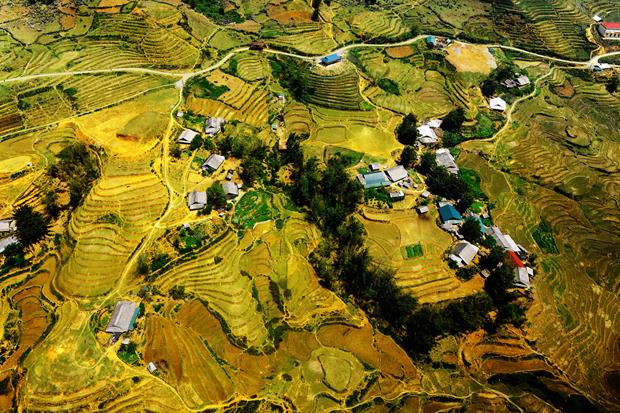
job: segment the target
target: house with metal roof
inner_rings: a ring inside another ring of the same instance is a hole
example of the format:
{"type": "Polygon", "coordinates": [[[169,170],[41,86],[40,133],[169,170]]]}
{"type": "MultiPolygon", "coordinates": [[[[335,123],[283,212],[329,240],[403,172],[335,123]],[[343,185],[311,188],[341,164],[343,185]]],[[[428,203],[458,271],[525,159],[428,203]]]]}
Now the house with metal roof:
{"type": "Polygon", "coordinates": [[[495,97],[490,99],[489,104],[489,108],[495,111],[503,112],[507,109],[507,104],[503,99],[498,97],[495,97]]]}
{"type": "Polygon", "coordinates": [[[524,267],[517,267],[515,268],[514,269],[514,287],[519,288],[523,288],[527,289],[530,288],[530,281],[528,273],[526,268],[524,267]]]}
{"type": "Polygon", "coordinates": [[[445,168],[448,172],[453,174],[457,174],[459,170],[458,166],[455,161],[455,159],[447,148],[441,148],[436,151],[436,157],[435,157],[437,165],[445,168]]]}
{"type": "Polygon", "coordinates": [[[416,128],[418,131],[418,141],[426,145],[437,143],[438,139],[437,135],[435,131],[432,127],[427,124],[424,124],[416,128]]]}
{"type": "Polygon", "coordinates": [[[5,220],[0,220],[0,233],[7,233],[16,231],[17,227],[16,226],[16,221],[12,219],[7,219],[5,220]]]}
{"type": "Polygon", "coordinates": [[[462,222],[462,217],[461,215],[452,204],[447,204],[442,206],[438,209],[442,223],[457,224],[462,222]]]}
{"type": "Polygon", "coordinates": [[[132,330],[136,319],[139,313],[139,310],[136,304],[130,301],[119,301],[116,305],[105,332],[116,334],[120,334],[132,330]]]}
{"type": "Polygon", "coordinates": [[[209,117],[205,122],[205,130],[204,128],[205,133],[209,136],[214,136],[220,132],[223,124],[226,122],[224,118],[218,117],[209,117]]]}
{"type": "Polygon", "coordinates": [[[226,196],[229,198],[234,198],[238,196],[239,194],[239,190],[238,186],[234,183],[229,181],[226,181],[222,182],[222,187],[226,196]]]}
{"type": "Polygon", "coordinates": [[[384,171],[388,178],[393,182],[401,181],[402,180],[408,178],[408,173],[406,169],[402,165],[398,165],[396,166],[391,168],[384,171]]]}
{"type": "Polygon", "coordinates": [[[459,258],[456,263],[462,263],[468,265],[471,263],[478,253],[479,249],[478,247],[472,244],[467,241],[459,241],[455,246],[452,252],[452,255],[459,258]]]}
{"type": "Polygon", "coordinates": [[[19,240],[17,237],[13,236],[9,236],[0,240],[0,253],[3,253],[9,245],[15,244],[19,244],[19,240]]]}
{"type": "Polygon", "coordinates": [[[371,172],[373,173],[361,174],[357,175],[357,177],[360,182],[364,187],[366,189],[381,187],[390,185],[390,181],[384,172],[371,172]]]}
{"type": "Polygon", "coordinates": [[[403,191],[393,191],[389,193],[390,199],[393,201],[400,201],[404,199],[405,197],[405,195],[403,191]]]}
{"type": "Polygon", "coordinates": [[[598,31],[601,36],[605,39],[610,40],[620,40],[620,22],[600,22],[598,25],[598,31]]]}
{"type": "Polygon", "coordinates": [[[334,53],[329,55],[322,58],[321,57],[321,62],[324,66],[328,66],[339,62],[343,59],[341,55],[337,53],[334,53]]]}
{"type": "Polygon", "coordinates": [[[193,191],[189,193],[188,200],[188,206],[190,210],[199,210],[204,208],[207,204],[207,196],[206,192],[202,191],[193,191]]]}
{"type": "Polygon", "coordinates": [[[192,142],[198,134],[198,133],[190,129],[184,129],[180,135],[178,139],[178,143],[183,144],[191,144],[192,142]]]}
{"type": "Polygon", "coordinates": [[[216,154],[211,154],[207,159],[202,166],[204,170],[205,169],[211,172],[213,172],[217,170],[222,164],[225,160],[226,159],[224,156],[216,154]]]}

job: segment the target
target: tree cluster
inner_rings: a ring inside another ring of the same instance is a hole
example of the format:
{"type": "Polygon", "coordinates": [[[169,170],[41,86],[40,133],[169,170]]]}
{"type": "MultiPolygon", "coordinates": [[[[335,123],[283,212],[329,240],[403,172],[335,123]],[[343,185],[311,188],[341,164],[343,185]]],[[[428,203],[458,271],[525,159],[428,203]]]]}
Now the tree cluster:
{"type": "Polygon", "coordinates": [[[309,63],[303,63],[291,57],[283,57],[270,60],[271,64],[272,72],[282,86],[289,90],[293,97],[299,101],[305,101],[308,97],[314,93],[314,88],[311,84],[310,79],[311,73],[310,71],[311,67],[309,63]]]}
{"type": "Polygon", "coordinates": [[[417,120],[416,116],[412,112],[404,117],[403,121],[398,127],[396,131],[397,138],[400,143],[404,145],[413,145],[416,143],[418,136],[417,124],[417,120]]]}
{"type": "MultiPolygon", "coordinates": [[[[63,149],[57,156],[59,161],[49,168],[48,175],[53,178],[58,179],[62,184],[68,188],[69,194],[69,203],[68,207],[72,209],[78,206],[95,182],[100,176],[100,169],[97,156],[93,153],[93,149],[82,143],[75,143],[63,149]]],[[[64,207],[57,204],[58,199],[54,190],[46,193],[43,200],[46,207],[46,210],[51,217],[56,217],[64,207]]]]}
{"type": "Polygon", "coordinates": [[[466,211],[474,201],[474,192],[468,183],[461,176],[450,173],[443,167],[437,165],[434,154],[430,152],[425,152],[422,156],[417,168],[419,172],[423,173],[427,176],[426,181],[427,186],[432,193],[453,200],[458,200],[456,207],[461,213],[466,211]]]}

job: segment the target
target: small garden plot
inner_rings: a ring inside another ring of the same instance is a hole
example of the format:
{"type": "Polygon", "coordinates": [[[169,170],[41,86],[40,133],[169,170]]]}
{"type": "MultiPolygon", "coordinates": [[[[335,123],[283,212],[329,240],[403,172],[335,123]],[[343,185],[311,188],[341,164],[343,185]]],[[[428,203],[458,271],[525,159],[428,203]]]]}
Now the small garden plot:
{"type": "Polygon", "coordinates": [[[235,215],[233,219],[233,222],[243,228],[251,228],[257,223],[268,221],[273,218],[273,211],[271,205],[271,195],[262,191],[252,191],[247,193],[240,199],[235,208],[235,215]]]}
{"type": "Polygon", "coordinates": [[[480,187],[480,183],[481,181],[480,177],[474,170],[460,167],[460,174],[463,180],[468,184],[472,191],[475,197],[479,199],[486,199],[486,196],[480,187]]]}
{"type": "Polygon", "coordinates": [[[406,258],[410,259],[420,257],[424,255],[423,248],[420,242],[416,244],[412,244],[412,245],[405,246],[405,250],[406,258]]]}
{"type": "Polygon", "coordinates": [[[555,254],[559,253],[553,234],[552,229],[546,221],[542,220],[541,221],[537,228],[533,231],[532,235],[534,239],[541,249],[546,253],[555,254]]]}

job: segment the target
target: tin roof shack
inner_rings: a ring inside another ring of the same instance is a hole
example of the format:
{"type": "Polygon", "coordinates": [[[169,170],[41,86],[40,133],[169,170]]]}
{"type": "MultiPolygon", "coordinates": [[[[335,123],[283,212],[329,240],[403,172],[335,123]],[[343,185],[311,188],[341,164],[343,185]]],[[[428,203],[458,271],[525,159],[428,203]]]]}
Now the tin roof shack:
{"type": "Polygon", "coordinates": [[[203,209],[207,204],[207,195],[205,191],[191,191],[188,196],[188,206],[191,211],[203,209]]]}
{"type": "Polygon", "coordinates": [[[461,241],[456,244],[450,257],[454,261],[461,265],[469,265],[474,259],[479,252],[479,248],[472,244],[467,241],[461,241]]]}
{"type": "Polygon", "coordinates": [[[376,188],[390,185],[390,181],[384,172],[372,172],[374,173],[360,174],[356,176],[360,182],[364,187],[364,189],[376,188]]]}
{"type": "Polygon", "coordinates": [[[329,66],[338,62],[342,61],[342,57],[339,53],[334,53],[329,55],[322,58],[321,59],[321,63],[325,66],[329,66]]]}
{"type": "Polygon", "coordinates": [[[203,165],[202,167],[210,172],[215,172],[222,164],[225,160],[226,159],[224,156],[216,154],[211,154],[207,159],[203,165]]]}
{"type": "Polygon", "coordinates": [[[186,144],[188,145],[192,143],[192,142],[198,134],[198,133],[192,130],[188,129],[184,129],[182,133],[180,135],[178,139],[178,143],[181,144],[186,144]]]}

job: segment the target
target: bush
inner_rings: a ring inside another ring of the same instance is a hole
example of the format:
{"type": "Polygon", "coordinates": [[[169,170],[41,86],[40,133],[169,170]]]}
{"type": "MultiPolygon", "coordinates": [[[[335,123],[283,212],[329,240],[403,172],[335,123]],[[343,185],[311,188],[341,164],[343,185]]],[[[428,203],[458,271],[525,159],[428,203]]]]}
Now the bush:
{"type": "Polygon", "coordinates": [[[23,205],[17,209],[13,217],[16,222],[17,232],[17,236],[25,249],[43,240],[49,231],[49,221],[44,215],[34,210],[28,205],[23,205]]]}
{"type": "Polygon", "coordinates": [[[398,95],[400,95],[399,85],[390,79],[386,78],[381,78],[377,83],[380,88],[387,92],[391,94],[398,95]]]}
{"type": "Polygon", "coordinates": [[[465,113],[463,108],[460,107],[455,109],[448,113],[448,114],[443,120],[441,125],[442,129],[453,132],[460,129],[465,119],[465,113]]]}

